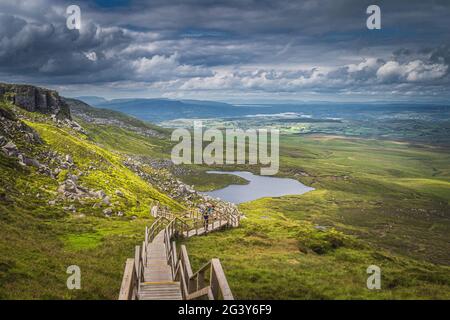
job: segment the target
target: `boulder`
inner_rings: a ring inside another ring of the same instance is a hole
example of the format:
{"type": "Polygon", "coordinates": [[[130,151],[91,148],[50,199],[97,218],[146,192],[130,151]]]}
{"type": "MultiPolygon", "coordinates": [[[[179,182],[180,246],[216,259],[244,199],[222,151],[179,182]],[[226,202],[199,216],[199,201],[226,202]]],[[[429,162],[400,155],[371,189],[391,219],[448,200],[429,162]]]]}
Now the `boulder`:
{"type": "Polygon", "coordinates": [[[67,154],[65,157],[65,161],[70,164],[73,164],[73,160],[71,156],[72,155],[67,154]]]}
{"type": "Polygon", "coordinates": [[[97,197],[100,199],[102,199],[106,197],[106,193],[102,190],[98,190],[100,191],[97,191],[97,197]]]}
{"type": "Polygon", "coordinates": [[[75,183],[78,182],[79,176],[70,174],[68,174],[68,180],[70,180],[75,183]]]}
{"type": "Polygon", "coordinates": [[[77,193],[78,189],[76,183],[74,181],[70,180],[66,180],[64,183],[64,190],[71,193],[77,193]]]}
{"type": "Polygon", "coordinates": [[[16,145],[11,141],[10,141],[2,147],[2,151],[9,156],[16,156],[20,153],[19,152],[16,145]]]}
{"type": "Polygon", "coordinates": [[[111,204],[110,199],[110,198],[111,197],[107,196],[102,199],[102,203],[109,206],[111,204]]]}
{"type": "Polygon", "coordinates": [[[25,164],[28,166],[33,166],[37,168],[40,168],[41,166],[40,162],[38,160],[31,158],[32,159],[26,158],[25,159],[25,164]]]}
{"type": "Polygon", "coordinates": [[[53,171],[54,176],[57,177],[60,173],[62,170],[59,168],[55,168],[53,171]]]}

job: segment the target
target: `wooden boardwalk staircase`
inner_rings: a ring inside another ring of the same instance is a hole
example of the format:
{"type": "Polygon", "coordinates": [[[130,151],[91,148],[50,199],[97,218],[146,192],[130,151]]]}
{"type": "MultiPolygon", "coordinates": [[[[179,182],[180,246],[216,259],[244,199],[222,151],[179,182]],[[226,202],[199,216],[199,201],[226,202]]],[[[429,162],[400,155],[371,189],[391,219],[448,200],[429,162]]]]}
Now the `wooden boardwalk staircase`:
{"type": "Polygon", "coordinates": [[[150,228],[146,227],[144,239],[142,246],[136,246],[134,259],[127,259],[119,297],[119,300],[178,300],[207,299],[211,300],[222,299],[233,299],[233,297],[219,259],[212,259],[193,274],[186,247],[181,244],[178,256],[175,238],[180,237],[189,237],[203,234],[226,227],[238,227],[240,222],[240,213],[236,210],[216,210],[210,218],[207,228],[201,215],[197,212],[190,212],[182,217],[175,216],[166,210],[157,210],[157,218],[150,228]]]}

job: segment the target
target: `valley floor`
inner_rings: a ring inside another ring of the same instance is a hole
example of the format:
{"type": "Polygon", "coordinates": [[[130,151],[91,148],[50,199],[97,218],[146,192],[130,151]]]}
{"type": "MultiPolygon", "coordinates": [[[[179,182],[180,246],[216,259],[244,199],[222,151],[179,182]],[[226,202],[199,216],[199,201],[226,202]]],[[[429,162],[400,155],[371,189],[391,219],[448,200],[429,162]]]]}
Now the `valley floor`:
{"type": "Polygon", "coordinates": [[[196,267],[213,255],[221,258],[233,290],[238,298],[273,299],[385,299],[417,298],[422,299],[449,298],[450,278],[450,206],[450,156],[447,150],[421,145],[364,139],[349,139],[344,137],[315,135],[306,137],[298,136],[285,136],[281,144],[281,176],[293,177],[317,189],[304,195],[262,199],[239,205],[246,216],[241,228],[186,241],[196,267]],[[367,267],[373,264],[382,269],[382,290],[371,291],[366,288],[367,267]]]}

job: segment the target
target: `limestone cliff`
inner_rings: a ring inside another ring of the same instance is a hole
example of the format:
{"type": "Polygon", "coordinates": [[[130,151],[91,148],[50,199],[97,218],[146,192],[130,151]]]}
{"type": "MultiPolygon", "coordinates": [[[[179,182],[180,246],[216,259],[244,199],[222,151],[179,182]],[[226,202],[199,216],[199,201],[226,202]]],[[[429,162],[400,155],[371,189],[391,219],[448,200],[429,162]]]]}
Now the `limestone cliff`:
{"type": "Polygon", "coordinates": [[[54,114],[59,119],[71,119],[70,109],[66,102],[59,95],[56,91],[50,90],[29,85],[11,84],[0,83],[0,99],[6,99],[18,106],[30,112],[38,112],[46,114],[54,114]]]}

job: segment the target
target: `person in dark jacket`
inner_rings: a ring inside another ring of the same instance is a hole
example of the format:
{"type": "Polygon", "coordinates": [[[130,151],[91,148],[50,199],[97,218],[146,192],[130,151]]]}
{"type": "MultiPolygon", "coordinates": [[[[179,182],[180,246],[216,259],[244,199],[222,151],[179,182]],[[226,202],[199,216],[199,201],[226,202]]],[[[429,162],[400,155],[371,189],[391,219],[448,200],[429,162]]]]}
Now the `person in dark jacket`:
{"type": "Polygon", "coordinates": [[[204,210],[203,215],[205,227],[205,232],[208,232],[209,226],[209,218],[213,211],[213,207],[209,202],[206,206],[206,210],[204,210]]]}

